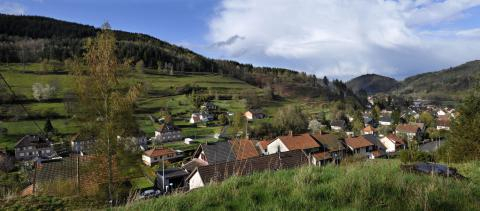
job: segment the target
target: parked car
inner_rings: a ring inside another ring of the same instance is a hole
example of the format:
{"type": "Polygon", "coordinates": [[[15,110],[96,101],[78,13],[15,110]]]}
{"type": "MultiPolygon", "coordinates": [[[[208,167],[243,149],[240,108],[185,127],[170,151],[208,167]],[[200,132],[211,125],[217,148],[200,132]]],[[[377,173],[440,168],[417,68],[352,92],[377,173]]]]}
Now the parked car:
{"type": "Polygon", "coordinates": [[[157,189],[147,189],[149,190],[145,190],[141,192],[140,193],[137,199],[146,199],[160,196],[161,195],[161,191],[157,189]]]}

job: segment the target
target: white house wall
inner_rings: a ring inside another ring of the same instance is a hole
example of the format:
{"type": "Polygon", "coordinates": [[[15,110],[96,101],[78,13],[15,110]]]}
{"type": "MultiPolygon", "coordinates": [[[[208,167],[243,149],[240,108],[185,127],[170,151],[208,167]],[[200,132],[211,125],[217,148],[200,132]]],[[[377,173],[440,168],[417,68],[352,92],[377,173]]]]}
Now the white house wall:
{"type": "Polygon", "coordinates": [[[204,186],[204,184],[202,180],[198,171],[197,170],[193,176],[192,176],[188,182],[189,186],[189,190],[196,189],[194,188],[199,188],[204,186]]]}
{"type": "Polygon", "coordinates": [[[277,138],[277,139],[268,145],[267,148],[268,154],[272,154],[277,153],[279,148],[280,148],[280,152],[285,152],[290,150],[285,146],[281,140],[277,138]]]}

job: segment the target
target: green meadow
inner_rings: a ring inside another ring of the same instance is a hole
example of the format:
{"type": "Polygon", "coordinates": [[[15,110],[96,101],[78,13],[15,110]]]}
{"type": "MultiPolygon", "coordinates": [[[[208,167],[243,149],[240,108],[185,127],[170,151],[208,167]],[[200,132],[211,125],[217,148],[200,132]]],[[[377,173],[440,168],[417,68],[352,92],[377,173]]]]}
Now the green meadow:
{"type": "Polygon", "coordinates": [[[133,203],[118,209],[123,210],[480,210],[480,163],[476,162],[454,165],[463,174],[470,179],[463,180],[410,173],[406,173],[400,170],[400,162],[396,160],[388,160],[378,159],[376,160],[350,164],[346,166],[306,167],[296,169],[259,173],[243,177],[232,177],[221,183],[213,183],[205,187],[185,193],[180,193],[169,196],[133,203]]]}

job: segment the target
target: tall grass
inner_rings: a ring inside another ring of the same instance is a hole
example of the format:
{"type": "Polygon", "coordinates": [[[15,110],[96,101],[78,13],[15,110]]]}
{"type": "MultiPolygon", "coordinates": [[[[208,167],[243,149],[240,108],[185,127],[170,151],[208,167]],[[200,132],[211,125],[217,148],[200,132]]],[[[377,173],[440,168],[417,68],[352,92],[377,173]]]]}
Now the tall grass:
{"type": "Polygon", "coordinates": [[[232,209],[241,210],[349,210],[355,209],[362,210],[480,210],[480,204],[479,175],[480,163],[463,164],[459,171],[471,179],[462,181],[435,176],[411,174],[402,172],[399,167],[400,163],[395,160],[377,160],[338,167],[332,166],[322,167],[307,167],[291,170],[260,173],[244,177],[233,177],[220,184],[212,184],[206,187],[186,193],[131,204],[120,209],[145,210],[228,210],[232,209]]]}

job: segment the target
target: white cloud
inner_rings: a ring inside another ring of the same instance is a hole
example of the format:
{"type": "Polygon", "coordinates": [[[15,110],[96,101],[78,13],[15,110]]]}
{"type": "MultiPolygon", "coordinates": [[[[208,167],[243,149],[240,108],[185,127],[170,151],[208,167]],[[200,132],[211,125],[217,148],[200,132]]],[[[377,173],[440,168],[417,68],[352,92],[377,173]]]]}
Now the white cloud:
{"type": "Polygon", "coordinates": [[[26,10],[24,6],[18,3],[14,2],[0,2],[0,13],[6,14],[21,15],[25,14],[26,12],[26,10]]]}
{"type": "Polygon", "coordinates": [[[401,78],[420,71],[435,70],[439,68],[455,65],[471,59],[480,58],[480,51],[473,51],[469,49],[480,47],[479,30],[452,31],[439,29],[433,30],[425,30],[426,26],[433,26],[446,21],[458,20],[467,9],[480,5],[480,0],[396,0],[305,0],[301,1],[289,0],[223,0],[217,11],[216,16],[210,21],[208,39],[213,43],[224,43],[234,37],[242,37],[224,45],[217,45],[218,49],[232,58],[247,62],[298,69],[313,73],[346,79],[366,73],[380,73],[401,78]]]}

